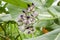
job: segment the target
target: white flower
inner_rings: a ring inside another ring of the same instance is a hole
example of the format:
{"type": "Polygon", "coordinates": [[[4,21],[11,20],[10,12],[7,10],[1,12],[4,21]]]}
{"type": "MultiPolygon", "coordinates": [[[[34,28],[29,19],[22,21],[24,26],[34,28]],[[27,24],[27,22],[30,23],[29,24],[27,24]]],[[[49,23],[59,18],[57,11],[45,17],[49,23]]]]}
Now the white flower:
{"type": "Polygon", "coordinates": [[[34,9],[35,6],[33,5],[29,7],[28,6],[27,12],[34,11],[35,11],[35,7],[34,9]]]}
{"type": "Polygon", "coordinates": [[[36,11],[32,14],[34,17],[38,16],[38,12],[36,11]]]}
{"type": "Polygon", "coordinates": [[[23,32],[25,29],[25,25],[21,25],[23,26],[19,26],[19,30],[23,32]]]}
{"type": "Polygon", "coordinates": [[[24,20],[23,23],[27,23],[27,20],[24,20]]]}
{"type": "Polygon", "coordinates": [[[35,6],[33,4],[30,8],[31,12],[33,10],[35,6]]]}
{"type": "Polygon", "coordinates": [[[30,12],[31,8],[30,10],[30,7],[28,7],[27,12],[30,12]]]}

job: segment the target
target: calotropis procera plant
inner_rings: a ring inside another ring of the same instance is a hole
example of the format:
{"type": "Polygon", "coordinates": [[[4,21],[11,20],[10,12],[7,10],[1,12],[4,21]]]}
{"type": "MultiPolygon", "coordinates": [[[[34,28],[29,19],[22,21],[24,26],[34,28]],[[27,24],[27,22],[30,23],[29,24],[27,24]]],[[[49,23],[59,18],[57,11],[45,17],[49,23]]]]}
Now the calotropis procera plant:
{"type": "Polygon", "coordinates": [[[32,4],[32,5],[27,4],[28,8],[27,9],[22,11],[23,13],[19,15],[19,17],[17,21],[19,26],[19,28],[21,31],[29,33],[33,33],[35,31],[34,27],[35,28],[33,25],[36,21],[37,18],[36,18],[38,15],[38,13],[35,9],[35,7],[33,3],[32,4]]]}
{"type": "Polygon", "coordinates": [[[60,0],[0,0],[0,40],[60,40],[60,37],[59,39],[60,35],[60,0]]]}

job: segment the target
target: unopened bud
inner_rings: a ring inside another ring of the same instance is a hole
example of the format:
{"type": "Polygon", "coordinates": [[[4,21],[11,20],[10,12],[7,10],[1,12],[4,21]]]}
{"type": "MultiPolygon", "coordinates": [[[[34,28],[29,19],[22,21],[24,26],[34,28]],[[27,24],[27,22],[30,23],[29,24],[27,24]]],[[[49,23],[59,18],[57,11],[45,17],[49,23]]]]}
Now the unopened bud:
{"type": "Polygon", "coordinates": [[[34,5],[34,3],[31,4],[34,5]]]}
{"type": "Polygon", "coordinates": [[[24,9],[22,12],[25,13],[24,9]]]}
{"type": "Polygon", "coordinates": [[[27,16],[27,19],[31,18],[29,17],[31,16],[27,16]]]}
{"type": "Polygon", "coordinates": [[[31,5],[27,4],[28,7],[31,7],[29,6],[31,5]]]}
{"type": "Polygon", "coordinates": [[[20,17],[23,17],[23,15],[20,15],[20,17]]]}

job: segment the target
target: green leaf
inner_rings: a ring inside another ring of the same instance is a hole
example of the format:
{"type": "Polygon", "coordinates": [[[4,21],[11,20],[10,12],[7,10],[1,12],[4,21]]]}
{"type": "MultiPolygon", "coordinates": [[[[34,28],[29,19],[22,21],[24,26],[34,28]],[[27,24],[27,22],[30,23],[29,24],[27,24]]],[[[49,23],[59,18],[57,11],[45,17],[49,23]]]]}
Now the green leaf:
{"type": "Polygon", "coordinates": [[[60,12],[60,6],[55,6],[53,7],[57,10],[56,11],[60,12]]]}
{"type": "Polygon", "coordinates": [[[55,39],[56,40],[60,40],[60,32],[55,39]]]}
{"type": "Polygon", "coordinates": [[[53,25],[47,26],[55,30],[56,29],[60,28],[60,25],[58,25],[55,23],[51,24],[53,25]]]}
{"type": "Polygon", "coordinates": [[[0,4],[1,6],[1,2],[0,0],[0,4]]]}
{"type": "Polygon", "coordinates": [[[60,25],[59,20],[57,17],[55,20],[54,18],[54,22],[59,25],[60,25]]]}
{"type": "Polygon", "coordinates": [[[50,32],[40,36],[34,38],[28,39],[23,39],[26,40],[54,40],[56,36],[57,36],[60,31],[60,29],[55,29],[57,30],[54,30],[50,32]]]}
{"type": "Polygon", "coordinates": [[[13,19],[14,21],[19,15],[20,14],[22,13],[22,9],[19,8],[13,5],[9,4],[8,3],[7,7],[9,11],[9,13],[13,19]]]}
{"type": "Polygon", "coordinates": [[[36,27],[45,27],[49,25],[49,26],[53,24],[53,20],[41,20],[37,22],[33,25],[36,27]]]}
{"type": "Polygon", "coordinates": [[[55,0],[46,0],[46,2],[44,6],[46,7],[50,7],[54,1],[55,0]]]}
{"type": "Polygon", "coordinates": [[[58,16],[54,13],[57,13],[55,9],[52,7],[50,7],[47,11],[54,17],[58,16]]]}
{"type": "Polygon", "coordinates": [[[37,8],[41,8],[40,7],[42,8],[43,7],[41,2],[40,0],[24,0],[22,1],[34,3],[34,4],[37,8]],[[41,6],[42,6],[42,7],[41,7],[41,6]]]}
{"type": "Polygon", "coordinates": [[[2,0],[8,3],[12,4],[21,8],[27,8],[27,3],[20,0],[2,0]]]}
{"type": "Polygon", "coordinates": [[[0,14],[4,12],[4,13],[8,14],[8,10],[7,12],[6,9],[4,7],[0,7],[0,14]]]}

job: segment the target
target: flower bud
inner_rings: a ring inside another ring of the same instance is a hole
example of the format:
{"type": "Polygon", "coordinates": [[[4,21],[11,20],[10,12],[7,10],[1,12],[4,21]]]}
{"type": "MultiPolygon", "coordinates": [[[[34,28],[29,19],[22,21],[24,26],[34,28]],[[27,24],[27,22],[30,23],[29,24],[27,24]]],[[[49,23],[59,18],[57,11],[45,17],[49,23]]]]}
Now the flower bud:
{"type": "Polygon", "coordinates": [[[23,16],[24,15],[20,15],[21,19],[23,16]]]}
{"type": "Polygon", "coordinates": [[[28,7],[31,7],[29,6],[31,5],[27,4],[28,7]]]}
{"type": "Polygon", "coordinates": [[[29,29],[31,27],[26,27],[26,29],[29,29]]]}
{"type": "Polygon", "coordinates": [[[34,5],[34,3],[31,4],[34,5]]]}
{"type": "Polygon", "coordinates": [[[25,13],[24,9],[22,12],[25,13]]]}
{"type": "Polygon", "coordinates": [[[29,16],[25,17],[28,19],[31,17],[29,16]]]}
{"type": "Polygon", "coordinates": [[[27,29],[24,31],[24,33],[29,34],[31,33],[31,30],[27,29]]]}

